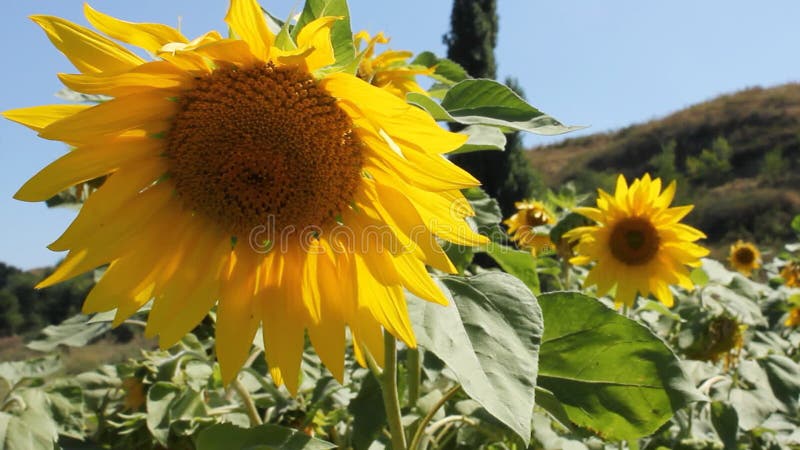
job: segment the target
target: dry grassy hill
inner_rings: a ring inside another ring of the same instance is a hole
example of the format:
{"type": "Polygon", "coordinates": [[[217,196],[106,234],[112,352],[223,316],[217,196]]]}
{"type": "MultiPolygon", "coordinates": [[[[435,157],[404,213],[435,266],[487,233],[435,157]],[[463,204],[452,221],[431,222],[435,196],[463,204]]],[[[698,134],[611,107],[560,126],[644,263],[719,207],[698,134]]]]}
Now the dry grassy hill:
{"type": "Polygon", "coordinates": [[[533,165],[541,172],[551,187],[572,179],[583,189],[592,190],[597,186],[609,187],[615,173],[622,173],[631,178],[647,172],[667,178],[677,178],[682,186],[681,201],[696,203],[697,208],[689,220],[704,230],[712,242],[723,242],[740,237],[753,238],[768,245],[792,237],[787,225],[793,215],[800,213],[800,84],[787,84],[771,88],[751,88],[695,105],[662,118],[611,132],[570,139],[557,144],[533,149],[527,153],[533,165]],[[715,141],[724,142],[718,146],[715,141]]]}

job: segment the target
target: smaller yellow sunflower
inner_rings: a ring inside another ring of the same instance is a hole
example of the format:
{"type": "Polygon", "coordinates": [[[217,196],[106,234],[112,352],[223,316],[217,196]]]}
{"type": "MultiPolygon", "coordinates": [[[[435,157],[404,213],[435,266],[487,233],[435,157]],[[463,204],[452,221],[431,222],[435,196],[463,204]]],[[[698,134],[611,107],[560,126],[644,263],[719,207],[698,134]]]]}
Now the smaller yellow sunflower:
{"type": "Polygon", "coordinates": [[[747,326],[738,322],[735,318],[725,316],[721,316],[712,319],[707,325],[705,330],[697,340],[696,344],[689,351],[689,357],[697,360],[717,362],[724,359],[724,366],[726,370],[731,367],[736,365],[739,359],[744,342],[743,337],[744,332],[747,328],[747,326]]]}
{"type": "Polygon", "coordinates": [[[531,253],[535,256],[543,251],[550,250],[554,248],[553,244],[549,236],[549,231],[544,227],[555,222],[554,214],[540,201],[528,200],[514,203],[518,211],[502,223],[508,225],[508,232],[512,240],[521,248],[530,249],[531,253]]]}
{"type": "Polygon", "coordinates": [[[795,306],[789,311],[788,316],[784,323],[785,326],[790,327],[797,327],[800,323],[800,306],[795,306]]]}
{"type": "Polygon", "coordinates": [[[407,93],[412,92],[426,94],[425,90],[416,82],[416,75],[430,75],[434,73],[434,68],[417,67],[409,64],[408,59],[412,57],[413,53],[409,51],[396,51],[388,50],[375,57],[375,44],[387,44],[390,40],[381,32],[372,37],[368,32],[362,30],[354,35],[354,43],[362,58],[360,62],[357,75],[362,79],[395,95],[404,99],[407,93]],[[361,47],[364,42],[366,46],[362,51],[361,47]]]}
{"type": "Polygon", "coordinates": [[[753,270],[758,269],[761,265],[761,255],[756,246],[752,243],[739,240],[734,244],[730,248],[729,260],[731,267],[747,277],[751,276],[753,270]]]}
{"type": "Polygon", "coordinates": [[[789,263],[782,268],[780,272],[780,277],[784,279],[784,284],[788,287],[800,287],[800,262],[795,261],[789,263]]]}
{"type": "Polygon", "coordinates": [[[706,237],[701,231],[679,222],[691,211],[693,206],[668,207],[674,198],[676,185],[674,181],[661,193],[661,178],[652,179],[648,173],[636,180],[629,186],[622,174],[618,177],[614,196],[598,189],[597,208],[585,207],[575,208],[576,212],[596,221],[598,225],[578,227],[566,233],[564,237],[571,241],[578,241],[575,250],[577,256],[570,259],[571,264],[582,265],[596,262],[584,281],[585,286],[596,285],[601,296],[616,286],[615,304],[632,306],[637,294],[646,295],[651,294],[667,306],[672,306],[674,301],[669,285],[677,284],[689,290],[694,289],[687,267],[697,267],[701,265],[700,258],[708,254],[708,250],[693,242],[706,237]]]}

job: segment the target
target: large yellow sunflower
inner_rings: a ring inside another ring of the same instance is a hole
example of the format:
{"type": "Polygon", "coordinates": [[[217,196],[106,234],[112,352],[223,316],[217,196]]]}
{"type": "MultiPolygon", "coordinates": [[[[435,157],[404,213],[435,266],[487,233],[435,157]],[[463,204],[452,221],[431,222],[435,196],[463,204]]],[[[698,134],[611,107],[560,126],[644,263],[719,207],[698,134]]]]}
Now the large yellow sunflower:
{"type": "Polygon", "coordinates": [[[531,253],[535,256],[539,253],[546,250],[553,250],[554,247],[549,236],[549,231],[543,227],[555,223],[554,215],[542,202],[530,200],[525,201],[517,202],[514,204],[518,211],[502,223],[508,225],[508,232],[512,241],[516,242],[521,248],[530,249],[531,253]]]}
{"type": "Polygon", "coordinates": [[[749,242],[739,240],[730,247],[729,262],[734,269],[746,276],[750,276],[753,270],[758,269],[761,265],[761,254],[755,245],[749,242]]]}
{"type": "Polygon", "coordinates": [[[597,222],[596,226],[577,227],[564,235],[569,241],[577,240],[576,255],[569,261],[573,264],[583,265],[596,262],[584,282],[585,286],[596,285],[601,296],[616,286],[615,303],[632,306],[638,293],[644,295],[652,294],[667,306],[673,306],[673,296],[668,285],[677,284],[690,290],[694,287],[686,266],[695,267],[700,265],[700,258],[708,254],[708,250],[692,242],[705,237],[702,232],[679,222],[694,206],[669,207],[674,197],[676,185],[674,181],[661,193],[661,179],[653,179],[647,174],[636,180],[629,186],[622,174],[618,177],[614,196],[598,189],[597,207],[579,207],[575,211],[597,222]]]}
{"type": "Polygon", "coordinates": [[[214,30],[191,41],[166,25],[124,22],[85,6],[86,17],[95,28],[113,39],[142,48],[156,57],[150,62],[101,34],[55,16],[32,17],[81,73],[59,75],[64,84],[75,91],[112,97],[99,105],[50,105],[6,111],[4,116],[38,131],[41,137],[65,142],[76,148],[41,171],[21,188],[15,198],[39,202],[76,183],[107,176],[105,183],[88,198],[76,219],[49,248],[70,251],[61,266],[39,286],[45,287],[108,263],[108,269],[84,302],[85,314],[115,309],[117,325],[153,299],[145,334],[158,337],[162,348],[173,345],[217,305],[216,343],[224,381],[232,380],[247,357],[257,329],[262,326],[267,361],[275,381],[296,392],[305,331],[332,375],[342,381],[346,326],[350,327],[356,356],[363,365],[365,349],[381,364],[383,360],[382,328],[414,348],[415,338],[405,309],[404,288],[429,301],[446,304],[446,298],[429,277],[426,265],[451,273],[456,271],[437,243],[437,237],[464,245],[481,245],[487,240],[471,230],[464,218],[474,213],[458,190],[479,183],[442,156],[463,144],[467,137],[442,130],[428,114],[351,74],[320,70],[335,62],[329,32],[337,17],[321,17],[302,27],[291,50],[280,49],[255,0],[232,0],[225,20],[235,37],[225,38],[214,30]]]}

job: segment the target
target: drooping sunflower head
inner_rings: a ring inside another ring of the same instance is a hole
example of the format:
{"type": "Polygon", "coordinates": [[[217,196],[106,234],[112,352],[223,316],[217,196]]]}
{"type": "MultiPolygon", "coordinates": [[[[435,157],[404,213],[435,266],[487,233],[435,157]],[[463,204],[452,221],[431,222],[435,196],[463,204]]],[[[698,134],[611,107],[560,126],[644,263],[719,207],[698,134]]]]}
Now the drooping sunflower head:
{"type": "Polygon", "coordinates": [[[688,353],[690,358],[699,360],[717,362],[724,359],[725,370],[737,364],[744,342],[743,333],[748,327],[738,322],[735,318],[727,316],[719,316],[708,321],[699,336],[696,337],[696,341],[688,353]]]}
{"type": "Polygon", "coordinates": [[[788,287],[800,287],[800,261],[792,261],[787,264],[781,268],[779,276],[784,280],[784,284],[788,287]]]}
{"type": "Polygon", "coordinates": [[[755,245],[749,242],[739,240],[730,247],[729,262],[734,269],[746,276],[750,276],[753,270],[758,269],[761,265],[761,254],[755,245]]]}
{"type": "Polygon", "coordinates": [[[167,25],[124,22],[85,6],[87,20],[103,34],[54,16],[32,17],[81,73],[59,75],[66,86],[81,93],[106,95],[110,100],[94,105],[50,105],[6,111],[4,115],[35,130],[44,138],[66,142],[75,148],[34,176],[15,195],[22,201],[44,201],[67,187],[89,180],[106,180],[86,200],[77,218],[49,248],[70,251],[61,266],[39,286],[49,286],[105,264],[109,266],[84,303],[84,313],[116,309],[116,325],[153,300],[145,333],[169,348],[198,323],[216,305],[216,350],[225,382],[232,380],[247,357],[257,329],[262,326],[266,357],[274,379],[295,392],[306,331],[324,363],[340,381],[344,373],[345,326],[350,328],[357,360],[364,364],[366,351],[382,363],[384,329],[412,347],[416,344],[406,311],[404,289],[433,302],[448,302],[426,271],[426,264],[452,274],[456,270],[437,243],[439,239],[466,245],[482,245],[487,239],[472,232],[464,217],[475,214],[459,190],[479,183],[442,155],[461,146],[467,137],[443,130],[427,113],[346,71],[331,43],[331,32],[340,22],[338,17],[312,17],[307,7],[288,37],[276,38],[256,0],[232,0],[225,19],[234,36],[226,39],[215,30],[191,40],[167,25]],[[114,41],[140,47],[156,57],[149,62],[114,41]]]}
{"type": "Polygon", "coordinates": [[[361,58],[357,73],[358,77],[376,86],[380,87],[397,96],[403,98],[410,92],[425,93],[424,89],[416,82],[416,75],[431,75],[436,69],[411,65],[408,60],[413,56],[412,52],[387,50],[378,55],[375,54],[375,48],[377,44],[388,44],[389,40],[381,31],[373,37],[366,31],[362,30],[354,35],[355,46],[360,53],[361,58]]]}
{"type": "Polygon", "coordinates": [[[548,249],[553,250],[553,245],[549,235],[549,231],[546,226],[555,223],[555,216],[544,203],[532,200],[524,201],[514,203],[518,211],[502,223],[508,225],[508,232],[512,240],[519,246],[523,248],[530,249],[534,256],[539,253],[548,249]]]}
{"type": "Polygon", "coordinates": [[[645,175],[640,179],[635,179],[629,187],[622,174],[618,177],[614,196],[598,189],[597,207],[577,207],[575,211],[595,221],[596,225],[575,228],[564,235],[566,239],[577,242],[575,249],[576,255],[569,262],[579,265],[595,263],[584,282],[586,286],[596,285],[600,294],[604,295],[615,288],[614,301],[618,304],[633,305],[637,294],[646,295],[651,294],[667,306],[672,306],[674,301],[669,286],[676,284],[690,290],[694,287],[687,268],[700,266],[700,258],[708,254],[708,250],[694,243],[705,236],[701,231],[679,222],[691,211],[692,206],[669,207],[675,194],[676,183],[672,182],[662,193],[662,180],[645,175]]]}

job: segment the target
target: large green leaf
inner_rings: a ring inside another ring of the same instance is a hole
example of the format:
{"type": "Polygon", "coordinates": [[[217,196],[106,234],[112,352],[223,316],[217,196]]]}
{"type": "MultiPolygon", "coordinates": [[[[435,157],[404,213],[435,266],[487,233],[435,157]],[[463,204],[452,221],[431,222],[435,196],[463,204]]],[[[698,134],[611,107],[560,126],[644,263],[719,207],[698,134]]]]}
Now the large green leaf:
{"type": "Polygon", "coordinates": [[[170,427],[170,408],[172,404],[181,391],[180,387],[172,383],[162,382],[157,382],[149,388],[146,402],[147,412],[147,426],[152,434],[161,444],[166,446],[170,427]]]}
{"type": "Polygon", "coordinates": [[[266,424],[247,429],[224,423],[211,426],[199,433],[196,443],[197,450],[238,450],[242,449],[255,450],[324,450],[335,448],[335,445],[312,437],[293,429],[270,424],[266,424]]]}
{"type": "Polygon", "coordinates": [[[435,71],[432,77],[437,80],[448,85],[457,83],[470,77],[464,68],[458,64],[446,58],[440,58],[428,51],[424,51],[417,55],[411,64],[429,67],[434,67],[435,71]]]}
{"type": "Polygon", "coordinates": [[[651,434],[667,421],[676,411],[692,401],[703,399],[680,368],[678,359],[668,347],[645,327],[634,321],[618,314],[595,299],[576,292],[555,292],[538,296],[546,326],[541,347],[538,384],[553,393],[573,423],[591,430],[609,440],[628,440],[651,434]]]}
{"type": "Polygon", "coordinates": [[[506,85],[493,80],[485,79],[466,79],[452,86],[444,97],[440,105],[455,121],[465,124],[478,124],[498,126],[510,130],[526,131],[543,135],[563,134],[583,127],[568,127],[529,104],[506,85]]]}
{"type": "Polygon", "coordinates": [[[292,37],[296,39],[301,29],[310,22],[320,17],[331,16],[342,17],[333,26],[331,32],[331,40],[333,47],[336,61],[334,65],[337,67],[345,67],[353,63],[355,59],[355,50],[350,22],[350,15],[346,0],[307,0],[301,14],[292,30],[292,37]]]}
{"type": "Polygon", "coordinates": [[[504,151],[507,140],[502,131],[498,128],[484,125],[471,125],[460,131],[460,132],[469,136],[467,142],[457,149],[449,153],[449,155],[468,153],[476,151],[495,150],[504,151]]]}
{"type": "Polygon", "coordinates": [[[62,367],[59,357],[55,354],[40,358],[34,358],[22,361],[13,361],[0,363],[0,378],[6,381],[10,388],[14,386],[23,379],[43,379],[59,371],[62,367]]]}
{"type": "Polygon", "coordinates": [[[540,291],[539,278],[536,269],[536,258],[528,251],[523,251],[492,242],[485,247],[485,252],[491,256],[500,266],[505,271],[523,281],[528,288],[537,295],[540,291]]]}
{"type": "Polygon", "coordinates": [[[67,319],[57,325],[51,325],[44,328],[42,332],[46,337],[42,339],[29,342],[27,345],[31,349],[44,352],[53,350],[60,345],[65,345],[71,347],[81,347],[104,334],[111,329],[111,324],[107,322],[97,322],[89,323],[91,317],[79,314],[67,319]]]}
{"type": "Polygon", "coordinates": [[[471,277],[443,277],[441,281],[452,296],[453,304],[447,307],[429,303],[410,295],[408,305],[410,317],[420,346],[430,351],[443,361],[456,376],[466,393],[497,419],[513,430],[527,443],[530,438],[530,427],[536,383],[537,364],[542,328],[541,312],[533,295],[521,281],[505,273],[490,272],[471,277]]]}

